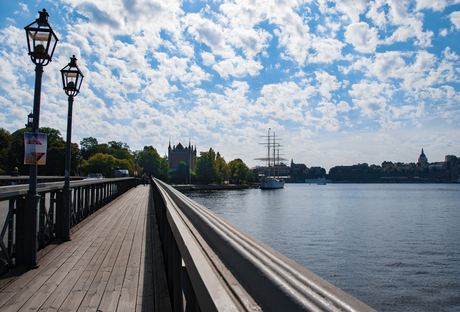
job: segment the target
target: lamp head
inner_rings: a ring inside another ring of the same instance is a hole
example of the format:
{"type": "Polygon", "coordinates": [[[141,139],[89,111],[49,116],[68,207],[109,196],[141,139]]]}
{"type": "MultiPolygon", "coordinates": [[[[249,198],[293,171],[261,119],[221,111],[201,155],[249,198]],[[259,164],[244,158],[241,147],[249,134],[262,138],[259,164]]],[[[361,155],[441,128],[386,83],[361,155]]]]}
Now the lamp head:
{"type": "Polygon", "coordinates": [[[63,85],[63,88],[68,96],[73,96],[77,95],[80,91],[81,84],[84,77],[82,73],[78,67],[76,63],[77,60],[74,55],[69,59],[71,59],[68,65],[61,69],[61,73],[63,85]]]}
{"type": "Polygon", "coordinates": [[[32,60],[36,65],[40,64],[45,67],[52,59],[55,49],[56,45],[59,40],[48,22],[49,15],[44,8],[43,11],[39,13],[39,18],[34,22],[24,28],[26,32],[29,54],[32,60]]]}

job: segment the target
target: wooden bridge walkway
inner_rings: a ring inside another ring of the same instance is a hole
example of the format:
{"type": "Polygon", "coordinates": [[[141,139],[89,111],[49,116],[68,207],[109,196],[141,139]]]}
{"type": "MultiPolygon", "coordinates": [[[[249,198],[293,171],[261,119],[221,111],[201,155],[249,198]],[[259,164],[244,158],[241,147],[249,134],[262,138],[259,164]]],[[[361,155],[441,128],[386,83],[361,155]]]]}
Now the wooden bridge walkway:
{"type": "Polygon", "coordinates": [[[39,251],[38,256],[39,267],[30,271],[20,267],[16,268],[0,279],[0,311],[58,311],[154,311],[154,298],[153,267],[155,260],[153,256],[152,231],[148,217],[148,203],[149,187],[140,185],[121,196],[96,212],[71,230],[71,241],[54,243],[39,251]]]}

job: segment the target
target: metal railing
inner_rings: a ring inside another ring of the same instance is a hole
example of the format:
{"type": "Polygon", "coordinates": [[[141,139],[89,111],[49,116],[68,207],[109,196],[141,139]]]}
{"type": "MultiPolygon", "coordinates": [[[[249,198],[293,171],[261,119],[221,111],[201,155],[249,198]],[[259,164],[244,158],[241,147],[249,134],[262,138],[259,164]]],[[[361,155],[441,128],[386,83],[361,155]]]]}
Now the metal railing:
{"type": "Polygon", "coordinates": [[[156,216],[161,240],[169,294],[173,311],[190,311],[354,311],[374,311],[373,309],[329,283],[245,233],[201,205],[196,203],[170,186],[154,178],[152,190],[156,216]]]}
{"type": "MultiPolygon", "coordinates": [[[[19,185],[28,184],[29,182],[29,176],[20,176],[14,177],[3,175],[1,176],[0,177],[0,186],[19,185]]],[[[37,179],[37,183],[56,182],[60,181],[64,181],[64,177],[62,176],[38,176],[37,179]]],[[[72,181],[77,180],[82,180],[86,177],[71,176],[70,178],[72,181]]]]}
{"type": "MultiPolygon", "coordinates": [[[[25,225],[18,217],[25,208],[25,199],[28,189],[28,185],[18,185],[14,186],[6,186],[0,188],[0,220],[4,220],[0,236],[0,276],[15,266],[16,258],[21,251],[22,241],[22,229],[25,225]]],[[[71,181],[72,197],[70,215],[70,227],[74,226],[97,210],[128,190],[135,186],[136,180],[133,178],[117,178],[113,179],[106,179],[86,181],[71,181]]],[[[38,250],[49,244],[56,236],[56,232],[59,226],[63,226],[59,222],[59,214],[64,205],[63,195],[62,191],[63,187],[63,182],[55,182],[51,183],[41,183],[37,184],[37,192],[40,197],[37,220],[38,224],[38,250]]]]}

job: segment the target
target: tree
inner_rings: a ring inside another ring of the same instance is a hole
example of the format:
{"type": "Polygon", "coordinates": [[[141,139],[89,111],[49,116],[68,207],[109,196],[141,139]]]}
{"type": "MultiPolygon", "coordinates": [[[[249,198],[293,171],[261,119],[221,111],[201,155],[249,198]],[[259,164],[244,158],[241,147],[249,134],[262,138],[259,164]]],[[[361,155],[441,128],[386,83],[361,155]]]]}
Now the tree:
{"type": "Polygon", "coordinates": [[[222,158],[218,152],[215,161],[215,166],[218,179],[219,184],[220,183],[227,180],[229,175],[228,165],[223,157],[222,158]]]}
{"type": "MultiPolygon", "coordinates": [[[[66,142],[58,140],[53,143],[48,147],[47,152],[47,158],[45,166],[39,166],[38,170],[40,175],[51,176],[65,176],[65,164],[66,146],[66,142]]],[[[77,175],[78,165],[77,155],[80,155],[80,151],[76,143],[71,143],[71,175],[77,175]]]]}
{"type": "Polygon", "coordinates": [[[241,159],[237,158],[237,159],[231,161],[228,165],[229,170],[230,174],[230,178],[234,180],[238,184],[246,181],[249,179],[253,180],[252,179],[252,173],[247,166],[241,159]]]}
{"type": "Polygon", "coordinates": [[[23,175],[29,175],[29,165],[24,165],[24,133],[29,131],[26,129],[21,129],[14,132],[10,137],[10,143],[9,148],[7,152],[8,171],[11,172],[14,167],[18,167],[19,171],[23,175]]]}
{"type": "Polygon", "coordinates": [[[121,142],[112,141],[108,142],[109,149],[110,148],[111,148],[115,150],[123,150],[129,152],[130,152],[130,149],[127,143],[121,142]]]}
{"type": "Polygon", "coordinates": [[[98,143],[97,139],[92,137],[87,137],[89,138],[83,138],[81,142],[80,140],[81,154],[85,159],[89,159],[90,156],[98,152],[98,143]]]}
{"type": "Polygon", "coordinates": [[[189,168],[187,164],[183,161],[182,160],[179,164],[179,165],[175,171],[171,173],[171,181],[175,183],[186,183],[187,179],[188,181],[189,173],[189,168]]]}
{"type": "Polygon", "coordinates": [[[138,161],[139,166],[143,168],[143,173],[146,173],[159,179],[168,183],[170,179],[169,172],[169,164],[166,158],[161,158],[158,153],[155,149],[151,149],[151,150],[139,152],[138,161]]]}
{"type": "Polygon", "coordinates": [[[5,150],[9,147],[10,135],[11,135],[6,129],[2,128],[0,128],[0,151],[4,151],[5,150]]]}
{"type": "Polygon", "coordinates": [[[41,127],[39,130],[40,133],[44,133],[47,134],[47,138],[48,146],[50,146],[57,142],[64,142],[64,140],[59,130],[47,127],[41,127]]]}
{"type": "Polygon", "coordinates": [[[219,180],[215,166],[215,153],[212,148],[207,152],[200,152],[200,156],[196,160],[195,171],[195,175],[198,182],[208,183],[219,182],[219,180]]]}
{"type": "Polygon", "coordinates": [[[131,161],[124,159],[118,159],[109,154],[96,153],[87,160],[82,163],[82,169],[85,175],[91,173],[102,173],[106,177],[112,177],[112,170],[117,168],[129,170],[131,174],[134,170],[134,165],[131,161]]]}
{"type": "Polygon", "coordinates": [[[10,134],[6,129],[2,128],[0,128],[0,175],[2,175],[6,174],[6,173],[9,168],[8,169],[7,155],[10,142],[10,134]]]}

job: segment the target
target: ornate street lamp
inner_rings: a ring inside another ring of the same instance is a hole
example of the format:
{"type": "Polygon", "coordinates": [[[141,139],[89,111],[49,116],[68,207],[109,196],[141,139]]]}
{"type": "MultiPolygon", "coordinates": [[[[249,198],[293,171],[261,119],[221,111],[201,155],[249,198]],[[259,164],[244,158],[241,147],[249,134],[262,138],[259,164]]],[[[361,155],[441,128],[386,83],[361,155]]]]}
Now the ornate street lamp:
{"type": "MultiPolygon", "coordinates": [[[[44,8],[43,12],[39,12],[39,17],[36,21],[25,27],[29,53],[32,61],[36,66],[35,91],[34,100],[32,132],[38,134],[39,124],[41,86],[43,67],[51,62],[58,39],[48,22],[48,14],[44,8]]],[[[37,219],[38,205],[40,196],[37,193],[37,164],[31,164],[29,176],[29,189],[26,198],[25,210],[20,209],[17,214],[19,226],[18,229],[20,238],[17,245],[17,251],[16,262],[25,264],[28,268],[34,268],[38,267],[37,260],[37,219]]]]}
{"type": "Polygon", "coordinates": [[[82,81],[84,76],[76,64],[77,59],[76,59],[74,54],[70,59],[70,63],[61,70],[62,81],[65,92],[68,97],[68,111],[67,134],[65,164],[65,178],[63,191],[64,205],[63,204],[64,211],[59,211],[59,224],[56,235],[64,240],[70,240],[70,220],[71,198],[70,180],[71,166],[71,138],[72,122],[73,98],[79,93],[82,81]]]}
{"type": "Polygon", "coordinates": [[[33,124],[33,115],[31,112],[28,116],[28,121],[26,125],[25,123],[26,128],[32,128],[33,124]]]}
{"type": "Polygon", "coordinates": [[[49,15],[44,8],[43,12],[39,12],[40,16],[36,21],[25,27],[28,45],[29,54],[33,62],[37,65],[39,64],[45,67],[52,59],[58,39],[48,22],[49,15]]]}

